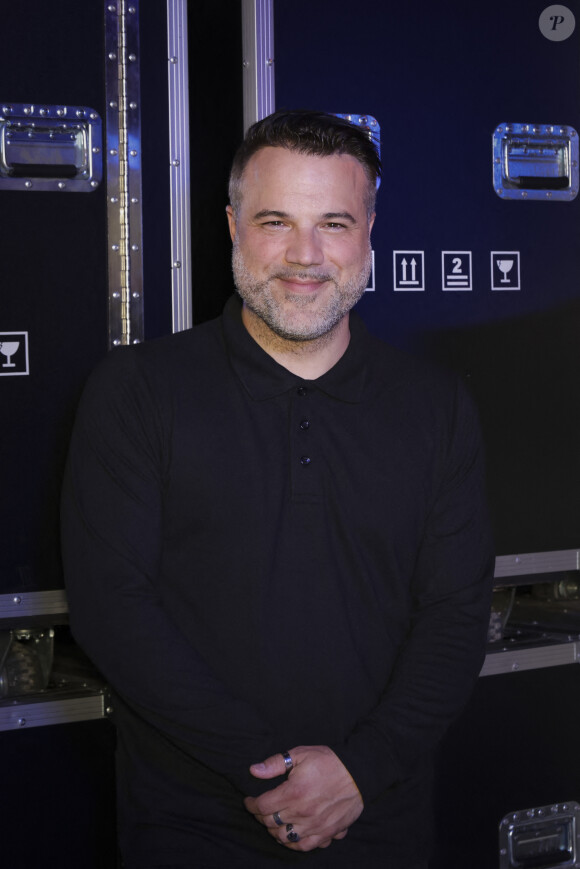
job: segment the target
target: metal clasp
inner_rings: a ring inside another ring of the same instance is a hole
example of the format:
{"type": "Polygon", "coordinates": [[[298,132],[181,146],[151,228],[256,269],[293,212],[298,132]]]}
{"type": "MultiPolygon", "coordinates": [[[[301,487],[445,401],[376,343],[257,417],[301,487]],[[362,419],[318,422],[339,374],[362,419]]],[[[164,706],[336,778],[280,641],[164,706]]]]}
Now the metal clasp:
{"type": "Polygon", "coordinates": [[[90,192],[97,188],[102,178],[102,122],[97,112],[87,107],[69,106],[37,106],[30,104],[4,104],[1,109],[0,120],[0,189],[36,190],[45,191],[90,192]]]}
{"type": "Polygon", "coordinates": [[[493,183],[497,195],[505,199],[522,199],[556,201],[571,201],[578,195],[578,134],[573,127],[566,125],[503,123],[496,128],[493,138],[493,183]]]}

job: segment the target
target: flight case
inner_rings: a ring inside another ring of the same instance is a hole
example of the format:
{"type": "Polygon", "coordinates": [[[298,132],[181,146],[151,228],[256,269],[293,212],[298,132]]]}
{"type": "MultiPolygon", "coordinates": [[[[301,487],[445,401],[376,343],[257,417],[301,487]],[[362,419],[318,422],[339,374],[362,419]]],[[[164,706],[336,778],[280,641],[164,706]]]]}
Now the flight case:
{"type": "Polygon", "coordinates": [[[61,478],[77,402],[88,373],[110,349],[191,326],[187,3],[177,0],[140,7],[138,0],[62,0],[57,4],[34,2],[7,5],[2,12],[4,43],[0,61],[0,208],[3,281],[0,310],[0,390],[2,394],[1,546],[0,551],[0,739],[2,859],[4,866],[112,869],[117,865],[114,774],[114,736],[106,684],[70,638],[59,548],[59,505],[61,478]]]}
{"type": "Polygon", "coordinates": [[[471,5],[455,0],[435,4],[351,3],[344,0],[244,0],[245,125],[277,108],[313,108],[346,115],[380,142],[384,170],[373,232],[374,266],[371,284],[357,308],[371,330],[386,341],[456,370],[466,381],[479,406],[487,453],[489,498],[498,553],[488,655],[472,701],[442,747],[436,784],[437,832],[436,869],[477,869],[579,865],[575,803],[580,797],[580,756],[572,749],[574,726],[580,714],[580,680],[577,666],[580,632],[580,405],[576,397],[580,370],[580,217],[578,139],[580,128],[580,4],[573,0],[564,5],[516,0],[471,5]]]}

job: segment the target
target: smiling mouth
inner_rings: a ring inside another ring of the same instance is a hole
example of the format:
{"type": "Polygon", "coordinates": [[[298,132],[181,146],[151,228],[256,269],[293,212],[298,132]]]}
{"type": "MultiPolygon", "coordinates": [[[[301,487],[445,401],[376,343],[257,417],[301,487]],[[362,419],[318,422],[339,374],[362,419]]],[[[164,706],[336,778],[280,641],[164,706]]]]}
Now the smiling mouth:
{"type": "Polygon", "coordinates": [[[287,288],[298,293],[304,293],[313,292],[319,289],[326,282],[318,280],[314,281],[301,281],[285,279],[281,279],[283,284],[285,284],[287,288]]]}
{"type": "Polygon", "coordinates": [[[295,293],[302,294],[311,293],[317,291],[324,284],[331,280],[331,277],[327,275],[306,276],[280,274],[275,276],[288,289],[295,293]]]}

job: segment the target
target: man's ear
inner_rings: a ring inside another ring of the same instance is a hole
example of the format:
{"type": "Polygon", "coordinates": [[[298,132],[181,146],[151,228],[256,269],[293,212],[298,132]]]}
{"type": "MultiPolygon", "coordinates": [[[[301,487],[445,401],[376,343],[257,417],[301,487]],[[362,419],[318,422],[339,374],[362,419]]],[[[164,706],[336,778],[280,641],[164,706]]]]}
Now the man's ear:
{"type": "Polygon", "coordinates": [[[230,234],[232,242],[236,241],[235,240],[236,232],[236,222],[233,209],[231,205],[226,205],[226,211],[229,227],[230,234]]]}

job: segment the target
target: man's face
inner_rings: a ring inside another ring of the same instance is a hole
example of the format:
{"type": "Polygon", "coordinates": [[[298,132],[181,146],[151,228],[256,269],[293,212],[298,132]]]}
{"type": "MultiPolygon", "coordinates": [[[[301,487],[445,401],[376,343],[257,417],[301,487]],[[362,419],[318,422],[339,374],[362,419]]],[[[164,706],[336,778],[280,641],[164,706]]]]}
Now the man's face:
{"type": "Polygon", "coordinates": [[[306,155],[280,147],[266,147],[257,152],[248,163],[242,176],[242,199],[239,214],[235,217],[230,206],[227,210],[233,244],[233,267],[235,283],[246,306],[264,322],[275,334],[287,339],[302,341],[318,338],[330,332],[360,298],[367,285],[371,264],[370,231],[374,217],[369,221],[366,208],[369,181],[360,163],[349,155],[318,156],[306,155]]]}

